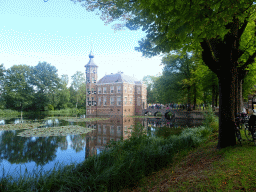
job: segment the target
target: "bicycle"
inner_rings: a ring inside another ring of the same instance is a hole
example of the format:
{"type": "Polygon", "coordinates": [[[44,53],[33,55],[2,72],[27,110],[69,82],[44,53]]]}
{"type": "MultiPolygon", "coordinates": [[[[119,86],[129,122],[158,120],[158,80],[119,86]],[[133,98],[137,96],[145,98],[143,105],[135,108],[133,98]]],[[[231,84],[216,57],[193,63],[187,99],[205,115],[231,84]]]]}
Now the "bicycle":
{"type": "Polygon", "coordinates": [[[256,147],[256,123],[255,125],[256,121],[256,117],[255,115],[251,115],[253,116],[250,116],[250,120],[248,117],[245,121],[246,121],[245,123],[245,127],[244,132],[245,130],[245,135],[247,139],[249,142],[253,142],[256,147]]]}
{"type": "Polygon", "coordinates": [[[252,116],[249,118],[246,113],[240,113],[236,115],[235,122],[235,134],[237,139],[240,143],[240,145],[242,145],[241,140],[245,141],[245,139],[242,139],[240,129],[244,129],[244,132],[246,137],[249,142],[253,142],[256,147],[256,123],[255,125],[256,120],[256,116],[252,116]]]}

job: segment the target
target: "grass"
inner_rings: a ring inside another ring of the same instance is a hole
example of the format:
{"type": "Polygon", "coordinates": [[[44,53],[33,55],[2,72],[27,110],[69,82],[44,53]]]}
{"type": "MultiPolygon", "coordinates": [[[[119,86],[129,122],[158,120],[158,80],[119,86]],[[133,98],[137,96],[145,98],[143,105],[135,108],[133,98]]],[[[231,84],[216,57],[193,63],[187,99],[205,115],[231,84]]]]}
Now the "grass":
{"type": "MultiPolygon", "coordinates": [[[[243,141],[242,146],[238,144],[233,147],[229,147],[219,150],[216,149],[218,138],[218,133],[216,127],[206,142],[204,142],[197,148],[190,150],[185,150],[178,153],[170,164],[161,170],[141,179],[133,189],[125,189],[121,192],[136,191],[214,191],[256,191],[256,170],[255,166],[256,152],[255,154],[256,147],[252,143],[248,143],[248,141],[243,141]]],[[[242,132],[242,138],[246,138],[242,130],[242,132]]],[[[217,125],[216,122],[211,125],[217,125]]]]}
{"type": "Polygon", "coordinates": [[[15,117],[20,116],[20,112],[14,110],[6,109],[0,109],[0,117],[2,118],[15,117]]]}
{"type": "Polygon", "coordinates": [[[48,111],[44,112],[44,113],[52,115],[60,115],[75,114],[86,114],[86,109],[69,108],[68,108],[66,109],[56,110],[48,111]]]}

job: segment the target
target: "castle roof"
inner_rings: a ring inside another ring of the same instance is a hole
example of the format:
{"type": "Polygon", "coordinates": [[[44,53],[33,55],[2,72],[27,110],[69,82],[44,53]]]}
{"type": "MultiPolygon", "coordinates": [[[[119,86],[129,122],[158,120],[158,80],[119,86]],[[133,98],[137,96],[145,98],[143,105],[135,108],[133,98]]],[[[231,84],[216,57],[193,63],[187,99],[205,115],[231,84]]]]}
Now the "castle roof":
{"type": "Polygon", "coordinates": [[[97,82],[97,84],[101,84],[114,83],[128,83],[137,84],[141,84],[141,82],[137,80],[133,77],[131,77],[127,75],[123,74],[123,72],[119,72],[115,74],[112,74],[106,75],[97,82]]]}
{"type": "Polygon", "coordinates": [[[92,50],[89,55],[90,60],[89,60],[88,64],[85,65],[85,67],[90,66],[94,67],[98,67],[94,62],[93,57],[94,59],[94,53],[93,55],[92,50]]]}

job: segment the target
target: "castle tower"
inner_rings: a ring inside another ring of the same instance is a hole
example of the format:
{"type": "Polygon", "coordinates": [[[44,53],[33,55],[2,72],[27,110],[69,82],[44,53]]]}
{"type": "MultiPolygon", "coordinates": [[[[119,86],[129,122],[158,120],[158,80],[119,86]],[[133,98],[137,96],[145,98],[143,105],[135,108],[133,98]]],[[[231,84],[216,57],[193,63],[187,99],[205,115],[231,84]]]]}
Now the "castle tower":
{"type": "Polygon", "coordinates": [[[86,115],[96,115],[97,101],[96,95],[97,91],[96,90],[97,74],[97,70],[98,66],[95,64],[93,59],[94,57],[92,50],[89,55],[90,60],[89,60],[88,64],[85,65],[86,80],[87,96],[86,103],[87,107],[86,111],[86,115]]]}

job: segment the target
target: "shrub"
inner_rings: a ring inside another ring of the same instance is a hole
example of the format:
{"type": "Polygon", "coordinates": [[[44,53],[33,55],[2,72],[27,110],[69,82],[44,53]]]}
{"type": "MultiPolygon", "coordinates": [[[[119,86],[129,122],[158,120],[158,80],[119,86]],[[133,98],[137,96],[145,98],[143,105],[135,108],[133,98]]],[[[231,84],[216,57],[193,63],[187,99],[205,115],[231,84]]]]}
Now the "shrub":
{"type": "Polygon", "coordinates": [[[49,112],[50,111],[54,111],[54,109],[53,105],[49,104],[48,107],[49,112]]]}
{"type": "Polygon", "coordinates": [[[160,112],[156,113],[156,116],[162,116],[162,114],[163,113],[160,112]]]}

